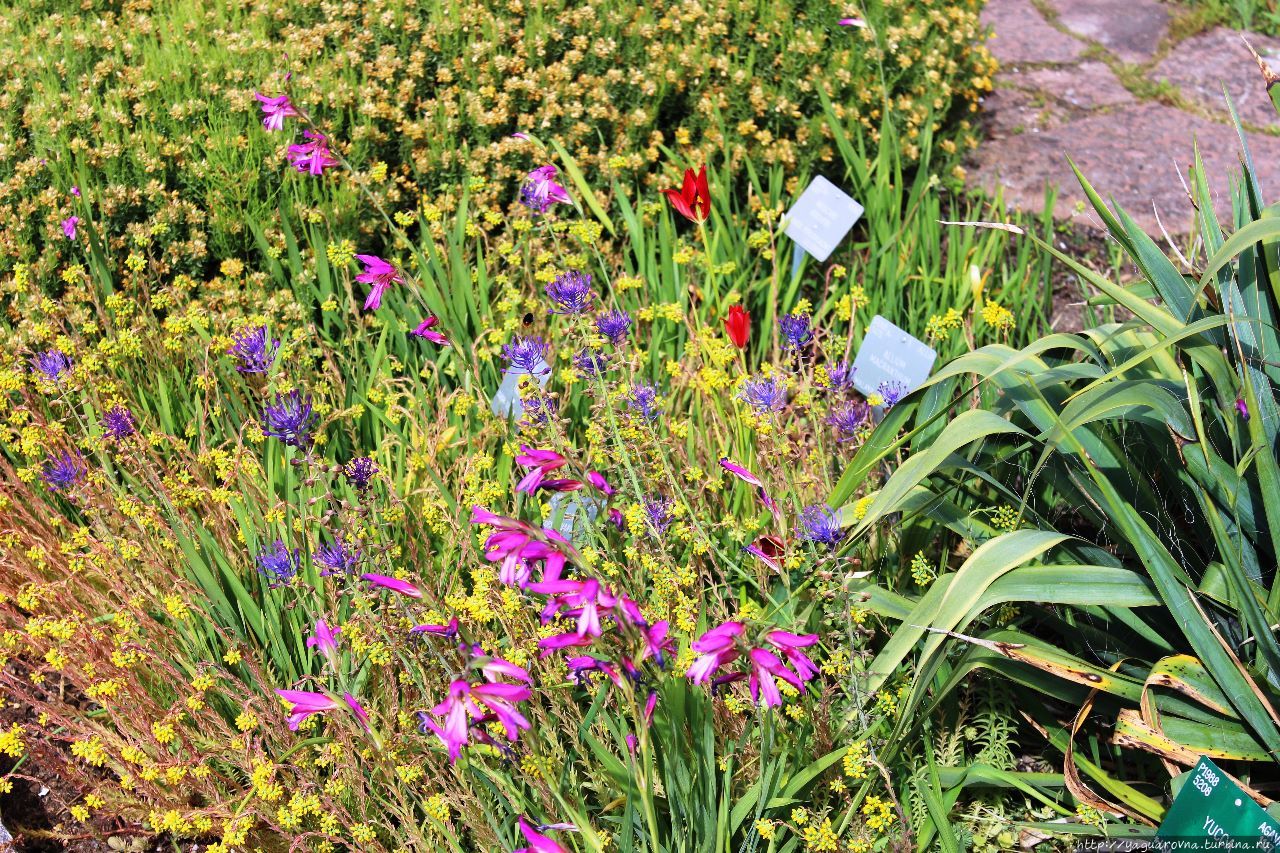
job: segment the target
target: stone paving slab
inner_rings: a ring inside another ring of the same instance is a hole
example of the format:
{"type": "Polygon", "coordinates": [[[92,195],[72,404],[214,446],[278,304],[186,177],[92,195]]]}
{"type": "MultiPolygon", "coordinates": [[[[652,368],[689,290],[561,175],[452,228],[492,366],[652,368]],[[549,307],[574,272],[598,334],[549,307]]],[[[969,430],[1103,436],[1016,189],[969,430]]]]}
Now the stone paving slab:
{"type": "Polygon", "coordinates": [[[989,0],[981,15],[982,24],[993,29],[995,36],[987,43],[991,52],[1002,65],[1022,63],[1063,63],[1075,60],[1083,53],[1086,44],[1052,27],[1027,0],[989,0]]]}
{"type": "MultiPolygon", "coordinates": [[[[1065,158],[1071,156],[1103,197],[1116,199],[1149,234],[1160,235],[1160,222],[1171,235],[1187,234],[1192,224],[1191,209],[1180,179],[1192,161],[1193,141],[1198,139],[1219,214],[1230,213],[1229,180],[1238,170],[1239,142],[1220,89],[1224,81],[1250,130],[1249,142],[1265,199],[1280,200],[1280,121],[1267,98],[1261,74],[1238,33],[1220,27],[1171,44],[1168,7],[1154,0],[990,0],[983,18],[996,32],[990,45],[1002,63],[994,91],[982,104],[988,139],[978,150],[972,172],[974,182],[987,189],[1003,191],[1006,203],[1032,212],[1042,209],[1046,181],[1060,187],[1056,216],[1070,217],[1084,196],[1065,158]]],[[[1276,56],[1273,67],[1280,74],[1280,41],[1245,33],[1259,54],[1276,56]]]]}

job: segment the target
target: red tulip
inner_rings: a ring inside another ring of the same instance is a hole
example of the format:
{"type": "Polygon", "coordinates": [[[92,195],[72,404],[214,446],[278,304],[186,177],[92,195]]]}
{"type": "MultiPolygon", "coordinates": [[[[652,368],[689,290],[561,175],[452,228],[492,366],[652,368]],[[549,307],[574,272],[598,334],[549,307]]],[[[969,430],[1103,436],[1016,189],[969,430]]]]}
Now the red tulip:
{"type": "Polygon", "coordinates": [[[686,169],[682,187],[679,191],[673,189],[663,190],[673,207],[682,215],[689,220],[700,223],[708,219],[710,215],[711,204],[705,164],[696,175],[692,169],[686,169]]]}
{"type": "Polygon", "coordinates": [[[750,329],[750,319],[748,314],[741,305],[732,305],[729,310],[728,315],[724,321],[725,330],[733,344],[740,349],[745,348],[749,337],[750,329]]]}

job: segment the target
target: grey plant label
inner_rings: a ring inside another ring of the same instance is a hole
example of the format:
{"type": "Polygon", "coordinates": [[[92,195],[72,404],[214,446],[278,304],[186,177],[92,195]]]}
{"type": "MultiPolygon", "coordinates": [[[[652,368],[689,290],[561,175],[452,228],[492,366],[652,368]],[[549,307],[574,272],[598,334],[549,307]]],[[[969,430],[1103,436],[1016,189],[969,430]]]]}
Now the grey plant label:
{"type": "Polygon", "coordinates": [[[572,539],[576,533],[585,531],[593,523],[604,506],[604,502],[594,497],[577,492],[558,492],[553,494],[549,500],[552,521],[559,517],[558,531],[567,538],[572,539]]]}
{"type": "Polygon", "coordinates": [[[900,383],[904,393],[915,390],[928,378],[936,358],[936,353],[932,348],[881,316],[877,314],[871,321],[855,359],[854,385],[861,393],[869,395],[878,391],[883,383],[900,383]]]}
{"type": "Polygon", "coordinates": [[[820,262],[824,262],[831,254],[864,212],[864,207],[824,177],[816,176],[785,216],[787,222],[784,233],[796,243],[802,250],[820,262]]]}
{"type": "MultiPolygon", "coordinates": [[[[519,384],[521,377],[529,374],[522,370],[510,368],[504,372],[503,381],[491,400],[491,409],[495,415],[505,418],[514,417],[518,419],[524,415],[519,393],[519,384]]],[[[544,389],[550,377],[550,366],[544,361],[539,361],[533,374],[544,389]]]]}

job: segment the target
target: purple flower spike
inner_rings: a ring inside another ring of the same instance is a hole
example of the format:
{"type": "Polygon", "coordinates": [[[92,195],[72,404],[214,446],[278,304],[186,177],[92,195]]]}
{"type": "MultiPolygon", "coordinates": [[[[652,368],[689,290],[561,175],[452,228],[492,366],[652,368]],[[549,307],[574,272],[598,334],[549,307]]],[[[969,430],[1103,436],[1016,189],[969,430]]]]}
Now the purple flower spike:
{"type": "Polygon", "coordinates": [[[32,370],[45,380],[58,385],[63,377],[70,374],[73,366],[72,361],[67,355],[55,348],[34,355],[31,359],[32,370]]]}
{"type": "Polygon", "coordinates": [[[51,491],[67,491],[83,477],[84,472],[83,461],[78,452],[64,451],[60,455],[49,454],[42,466],[40,477],[51,491]]]}
{"type": "Polygon", "coordinates": [[[569,315],[583,313],[589,309],[594,297],[591,287],[592,275],[571,270],[558,276],[546,286],[545,291],[555,306],[553,313],[569,315]]]}
{"type": "Polygon", "coordinates": [[[743,400],[759,414],[782,411],[787,406],[787,390],[785,378],[779,376],[771,377],[754,377],[746,381],[738,395],[739,399],[743,400]]]}
{"type": "Polygon", "coordinates": [[[370,457],[357,457],[348,462],[343,471],[345,477],[355,490],[362,495],[369,489],[373,478],[379,471],[378,467],[370,457]]]}
{"type": "Polygon", "coordinates": [[[264,437],[275,437],[287,446],[302,448],[310,443],[311,431],[314,427],[317,419],[312,406],[311,397],[303,395],[296,389],[286,394],[277,394],[274,405],[268,404],[264,410],[262,430],[264,437]]]}
{"type": "Polygon", "coordinates": [[[342,537],[337,537],[331,544],[319,546],[313,554],[312,561],[325,568],[319,575],[324,576],[344,575],[353,572],[360,561],[361,553],[360,549],[349,547],[342,537]]]}
{"type": "Polygon", "coordinates": [[[274,363],[280,344],[278,339],[273,340],[269,338],[266,326],[257,326],[244,329],[234,336],[234,343],[227,352],[237,359],[236,371],[245,374],[266,374],[274,363]]]}
{"type": "Polygon", "coordinates": [[[626,399],[628,408],[647,423],[655,423],[663,413],[660,408],[657,387],[653,384],[641,381],[634,383],[626,399]]]}
{"type": "Polygon", "coordinates": [[[813,334],[810,327],[811,320],[808,314],[793,314],[778,318],[779,328],[784,340],[784,348],[799,351],[813,339],[813,334]]]}
{"type": "Polygon", "coordinates": [[[615,310],[601,314],[596,321],[596,329],[598,333],[616,347],[620,347],[624,344],[633,324],[632,318],[626,311],[615,310]]]}
{"type": "Polygon", "coordinates": [[[122,440],[134,434],[136,428],[133,416],[130,410],[122,405],[117,405],[104,413],[102,420],[104,429],[108,436],[118,441],[122,440]]]}
{"type": "Polygon", "coordinates": [[[838,405],[831,410],[825,422],[834,427],[839,436],[839,441],[847,441],[857,438],[870,421],[870,410],[867,404],[861,401],[847,401],[838,405]]]}
{"type": "Polygon", "coordinates": [[[73,215],[65,219],[60,222],[63,233],[69,240],[75,240],[77,235],[77,227],[80,221],[78,216],[73,215]]]}
{"type": "Polygon", "coordinates": [[[833,547],[843,539],[846,532],[841,526],[839,513],[824,504],[814,504],[804,508],[801,514],[798,533],[804,540],[833,547]]]}
{"type": "Polygon", "coordinates": [[[299,551],[295,549],[288,549],[282,540],[277,539],[272,543],[263,547],[259,552],[256,558],[259,572],[267,578],[270,586],[278,586],[286,584],[296,576],[301,566],[299,551]]]}
{"type": "Polygon", "coordinates": [[[518,337],[503,347],[502,354],[512,370],[530,374],[537,372],[548,373],[547,359],[550,353],[550,347],[542,338],[536,337],[518,337]]]}

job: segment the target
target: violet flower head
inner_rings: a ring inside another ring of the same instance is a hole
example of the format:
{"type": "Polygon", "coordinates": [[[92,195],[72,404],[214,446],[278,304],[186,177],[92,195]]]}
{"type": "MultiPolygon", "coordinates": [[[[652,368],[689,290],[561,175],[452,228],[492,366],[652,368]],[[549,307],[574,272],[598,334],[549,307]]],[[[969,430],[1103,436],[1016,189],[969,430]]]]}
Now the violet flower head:
{"type": "Polygon", "coordinates": [[[521,397],[521,402],[523,409],[523,416],[520,422],[520,426],[533,427],[545,426],[553,420],[558,412],[558,404],[555,398],[547,394],[535,393],[528,397],[521,397]]]}
{"type": "Polygon", "coordinates": [[[299,172],[308,172],[314,176],[321,176],[325,169],[337,166],[340,162],[331,153],[325,135],[307,129],[302,133],[308,142],[289,146],[287,152],[290,163],[299,172]]]}
{"type": "Polygon", "coordinates": [[[590,308],[595,295],[591,289],[591,274],[570,270],[558,276],[544,288],[555,307],[552,313],[568,315],[584,313],[590,308]]]}
{"type": "Polygon", "coordinates": [[[826,367],[827,380],[824,389],[831,393],[844,393],[854,389],[855,369],[846,359],[826,367]]]}
{"type": "Polygon", "coordinates": [[[762,414],[780,411],[786,407],[787,401],[787,392],[786,381],[782,376],[765,377],[761,376],[748,379],[744,384],[738,396],[755,410],[757,414],[762,414]]]}
{"type": "Polygon", "coordinates": [[[267,96],[255,91],[255,97],[260,103],[263,114],[263,126],[268,131],[281,131],[284,126],[284,120],[288,117],[298,117],[299,113],[293,106],[287,94],[274,97],[267,96]]]}
{"type": "Polygon", "coordinates": [[[540,337],[518,337],[513,341],[503,346],[502,355],[507,361],[510,369],[514,372],[530,374],[537,372],[545,373],[550,371],[547,361],[550,351],[550,346],[540,337]]]}
{"type": "Polygon", "coordinates": [[[814,504],[804,508],[801,514],[797,533],[803,540],[833,547],[845,537],[845,531],[841,526],[839,513],[825,504],[814,504]]]}
{"type": "Polygon", "coordinates": [[[51,383],[58,384],[62,378],[71,372],[73,364],[69,356],[55,348],[37,354],[32,357],[30,362],[33,371],[39,374],[41,378],[51,383]]]}
{"type": "Polygon", "coordinates": [[[899,402],[906,393],[906,387],[901,381],[882,381],[877,387],[877,392],[883,400],[883,406],[886,410],[890,409],[899,402]]]}
{"type": "Polygon", "coordinates": [[[629,409],[647,423],[657,422],[662,413],[659,404],[660,402],[656,385],[641,381],[633,384],[626,399],[627,405],[629,409]]]}
{"type": "Polygon", "coordinates": [[[273,340],[269,338],[266,326],[256,326],[243,329],[234,336],[234,343],[226,352],[237,359],[236,370],[244,374],[266,374],[274,363],[280,344],[278,339],[273,340]]]}
{"type": "Polygon", "coordinates": [[[570,199],[564,188],[555,181],[557,171],[554,166],[548,164],[531,171],[521,188],[519,202],[537,214],[545,213],[554,203],[567,203],[570,199]]]}
{"type": "Polygon", "coordinates": [[[259,572],[267,578],[271,586],[276,586],[286,584],[296,576],[300,568],[300,555],[298,549],[290,549],[286,547],[282,540],[277,539],[260,550],[256,558],[259,572]]]}
{"type": "Polygon", "coordinates": [[[673,511],[674,501],[670,498],[660,496],[656,498],[645,498],[643,505],[644,517],[647,526],[652,534],[657,537],[665,535],[675,518],[673,511]]]}
{"type": "Polygon", "coordinates": [[[806,314],[792,314],[778,318],[779,329],[783,337],[784,349],[799,351],[814,338],[810,327],[812,318],[806,314]]]}
{"type": "Polygon", "coordinates": [[[378,467],[370,457],[356,457],[348,462],[343,471],[344,476],[356,491],[362,495],[369,489],[373,478],[379,471],[378,467]]]}
{"type": "Polygon", "coordinates": [[[846,401],[837,405],[829,412],[826,422],[834,427],[839,437],[838,441],[846,441],[855,439],[870,422],[870,407],[863,401],[846,401]]]}
{"type": "Polygon", "coordinates": [[[328,544],[321,544],[313,554],[313,561],[324,568],[319,575],[326,576],[349,574],[354,571],[359,562],[362,555],[360,549],[349,546],[343,538],[338,537],[328,544]]]}
{"type": "Polygon", "coordinates": [[[66,491],[76,484],[82,477],[84,473],[83,461],[78,452],[64,451],[59,454],[49,454],[43,464],[40,476],[51,491],[66,491]]]}
{"type": "Polygon", "coordinates": [[[584,376],[593,377],[601,375],[611,366],[608,355],[600,350],[595,350],[587,347],[580,350],[573,358],[574,367],[581,372],[584,376]]]}
{"type": "Polygon", "coordinates": [[[1242,397],[1238,397],[1235,403],[1235,407],[1242,418],[1246,421],[1250,419],[1250,414],[1248,406],[1246,402],[1242,397]]]}
{"type": "Polygon", "coordinates": [[[70,187],[70,192],[74,197],[81,198],[81,192],[78,186],[74,185],[70,187]]]}
{"type": "Polygon", "coordinates": [[[295,389],[286,394],[277,394],[274,405],[269,404],[264,407],[262,431],[264,436],[277,438],[287,446],[301,448],[307,446],[311,439],[311,430],[315,427],[317,418],[313,410],[311,397],[295,389]]]}
{"type": "Polygon", "coordinates": [[[60,225],[63,232],[66,237],[71,240],[75,240],[77,235],[77,227],[80,221],[78,216],[73,215],[61,221],[60,225]]]}
{"type": "Polygon", "coordinates": [[[103,414],[102,421],[104,429],[109,436],[117,441],[122,440],[136,433],[136,427],[133,415],[129,409],[122,405],[117,405],[103,414]]]}
{"type": "Polygon", "coordinates": [[[622,347],[633,325],[633,320],[627,312],[619,310],[613,310],[604,313],[597,317],[595,325],[597,333],[608,340],[614,347],[622,347]]]}
{"type": "Polygon", "coordinates": [[[392,264],[376,256],[358,254],[353,256],[363,264],[364,270],[355,277],[358,282],[370,284],[371,288],[364,304],[364,310],[377,310],[380,306],[385,291],[393,284],[404,284],[404,278],[401,272],[392,264]]]}

